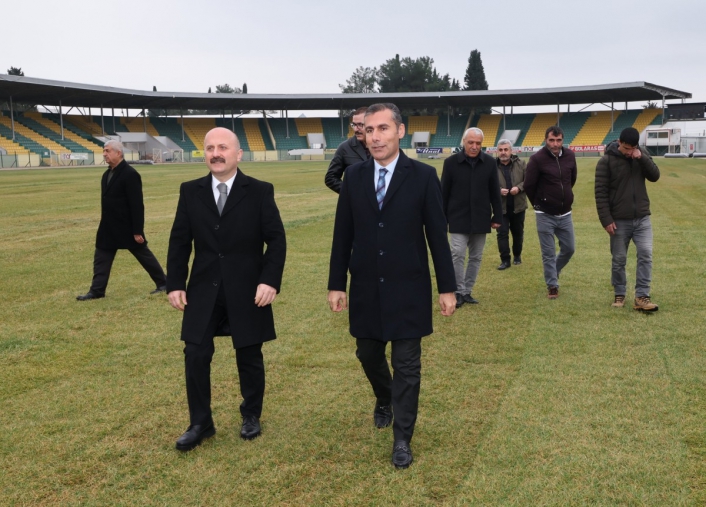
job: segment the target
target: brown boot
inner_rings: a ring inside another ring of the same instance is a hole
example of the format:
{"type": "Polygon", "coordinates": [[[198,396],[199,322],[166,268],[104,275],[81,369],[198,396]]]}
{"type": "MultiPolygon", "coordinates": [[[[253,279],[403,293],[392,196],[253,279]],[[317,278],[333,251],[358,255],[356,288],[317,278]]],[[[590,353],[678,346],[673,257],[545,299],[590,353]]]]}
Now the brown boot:
{"type": "Polygon", "coordinates": [[[615,295],[615,297],[614,301],[611,306],[619,308],[623,308],[625,303],[625,295],[615,295]]]}
{"type": "Polygon", "coordinates": [[[644,296],[640,297],[636,297],[634,301],[634,309],[640,311],[653,312],[658,310],[658,305],[652,303],[649,296],[644,296]]]}

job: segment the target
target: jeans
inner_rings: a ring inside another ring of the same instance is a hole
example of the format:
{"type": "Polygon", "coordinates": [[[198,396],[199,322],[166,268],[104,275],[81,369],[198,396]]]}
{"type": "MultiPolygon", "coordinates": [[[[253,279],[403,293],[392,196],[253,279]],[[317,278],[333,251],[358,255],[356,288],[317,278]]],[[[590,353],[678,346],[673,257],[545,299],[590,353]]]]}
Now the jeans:
{"type": "Polygon", "coordinates": [[[479,271],[484,247],[486,239],[486,234],[467,234],[451,233],[451,251],[457,287],[456,292],[460,294],[471,294],[479,271]],[[464,263],[466,252],[468,248],[468,263],[464,273],[464,263]]]}
{"type": "Polygon", "coordinates": [[[616,229],[615,234],[610,237],[610,243],[612,258],[612,270],[611,281],[616,295],[625,295],[627,282],[625,267],[630,240],[634,242],[637,253],[637,259],[635,293],[635,297],[650,296],[650,290],[652,267],[652,252],[653,236],[650,215],[644,217],[630,220],[615,220],[616,229]]]}
{"type": "Polygon", "coordinates": [[[512,235],[512,255],[515,259],[521,257],[523,243],[525,211],[517,213],[508,213],[503,215],[503,219],[501,227],[497,231],[497,240],[500,257],[502,262],[510,262],[511,255],[509,238],[510,232],[512,235]]]}
{"type": "Polygon", "coordinates": [[[573,223],[571,213],[564,216],[555,216],[544,213],[536,213],[536,223],[544,270],[544,278],[548,287],[559,287],[558,279],[562,270],[568,263],[575,251],[575,241],[573,223]],[[559,244],[559,253],[556,254],[555,235],[559,244]]]}

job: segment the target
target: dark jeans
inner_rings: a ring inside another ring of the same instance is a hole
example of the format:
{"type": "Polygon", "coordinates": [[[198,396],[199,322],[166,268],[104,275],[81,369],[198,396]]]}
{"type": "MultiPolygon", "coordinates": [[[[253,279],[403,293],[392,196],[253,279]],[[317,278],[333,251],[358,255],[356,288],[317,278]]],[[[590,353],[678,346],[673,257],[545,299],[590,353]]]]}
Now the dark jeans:
{"type": "MultiPolygon", "coordinates": [[[[205,333],[200,343],[186,342],[184,346],[186,386],[191,425],[205,425],[212,422],[210,368],[213,355],[215,351],[214,336],[227,315],[225,298],[221,283],[221,288],[210,320],[205,333]]],[[[236,361],[239,377],[241,394],[243,398],[240,408],[241,415],[260,417],[262,412],[265,384],[265,371],[262,350],[262,343],[254,345],[235,349],[236,361]]]]}
{"type": "Polygon", "coordinates": [[[512,233],[512,256],[515,258],[521,257],[523,242],[525,215],[525,211],[517,213],[508,213],[504,215],[501,227],[497,231],[497,240],[501,261],[509,263],[511,258],[510,251],[509,234],[512,233]]]}
{"type": "MultiPolygon", "coordinates": [[[[104,296],[106,291],[112,266],[117,250],[106,250],[96,248],[94,256],[94,273],[92,283],[90,288],[90,292],[99,296],[104,296]]],[[[166,285],[166,276],[161,266],[152,252],[146,246],[129,250],[147,272],[158,288],[166,285]]]]}
{"type": "Polygon", "coordinates": [[[393,428],[394,440],[403,440],[410,442],[413,436],[417,415],[421,376],[421,338],[396,340],[391,342],[391,359],[394,376],[390,372],[385,353],[387,342],[369,339],[357,339],[357,347],[356,354],[371,385],[379,405],[392,405],[394,417],[393,428]]]}

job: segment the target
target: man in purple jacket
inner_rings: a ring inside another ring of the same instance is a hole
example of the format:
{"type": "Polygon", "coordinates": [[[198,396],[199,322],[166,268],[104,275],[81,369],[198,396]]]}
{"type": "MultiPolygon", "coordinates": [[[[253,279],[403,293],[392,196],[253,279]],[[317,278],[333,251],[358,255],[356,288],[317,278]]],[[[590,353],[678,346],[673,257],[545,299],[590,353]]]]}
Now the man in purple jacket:
{"type": "Polygon", "coordinates": [[[563,146],[563,130],[557,126],[550,126],[545,133],[545,146],[531,157],[527,166],[524,184],[524,189],[535,211],[537,230],[541,249],[545,280],[547,285],[549,299],[557,299],[559,294],[558,278],[563,268],[567,265],[575,250],[575,241],[571,210],[574,197],[572,189],[578,176],[574,152],[563,146]],[[559,243],[559,253],[556,254],[555,235],[559,243]]]}

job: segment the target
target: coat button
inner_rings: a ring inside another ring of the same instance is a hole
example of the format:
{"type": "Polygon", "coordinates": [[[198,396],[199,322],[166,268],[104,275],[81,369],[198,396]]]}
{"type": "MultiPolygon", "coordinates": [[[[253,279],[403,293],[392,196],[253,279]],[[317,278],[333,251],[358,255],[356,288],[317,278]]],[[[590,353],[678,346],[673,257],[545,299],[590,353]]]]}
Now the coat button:
{"type": "Polygon", "coordinates": [[[219,256],[219,258],[224,258],[224,255],[220,253],[218,254],[219,256]]]}
{"type": "Polygon", "coordinates": [[[218,282],[214,281],[213,284],[213,286],[217,286],[218,284],[218,282]]]}
{"type": "Polygon", "coordinates": [[[214,226],[214,230],[219,230],[219,226],[218,224],[214,226]]]}
{"type": "Polygon", "coordinates": [[[380,228],[383,228],[384,227],[384,223],[382,222],[381,222],[378,224],[380,228]]]}
{"type": "Polygon", "coordinates": [[[380,249],[379,254],[381,257],[384,253],[384,251],[382,250],[381,251],[380,249]]]}
{"type": "Polygon", "coordinates": [[[383,283],[384,282],[384,278],[382,276],[380,279],[379,277],[379,282],[383,283]]]}

